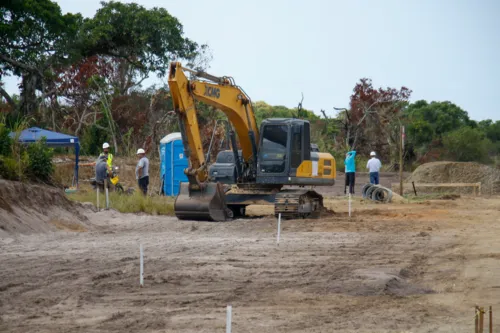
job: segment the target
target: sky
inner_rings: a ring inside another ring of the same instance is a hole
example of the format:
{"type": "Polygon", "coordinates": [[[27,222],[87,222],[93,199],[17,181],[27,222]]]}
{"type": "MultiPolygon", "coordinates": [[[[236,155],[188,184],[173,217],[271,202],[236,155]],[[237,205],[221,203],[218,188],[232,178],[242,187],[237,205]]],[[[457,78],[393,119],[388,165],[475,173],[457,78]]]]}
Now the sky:
{"type": "MultiPolygon", "coordinates": [[[[296,106],[304,93],[303,107],[319,114],[322,108],[332,116],[335,112],[332,107],[348,107],[349,99],[355,84],[363,77],[371,78],[375,87],[408,87],[413,91],[411,100],[450,101],[467,111],[473,120],[489,119],[500,120],[500,109],[498,101],[500,84],[500,43],[500,1],[490,0],[292,0],[134,0],[147,8],[164,7],[183,24],[185,36],[201,44],[208,44],[214,57],[207,72],[219,76],[232,76],[254,101],[262,100],[272,105],[296,106]]],[[[100,6],[100,0],[58,0],[63,12],[79,12],[91,18],[100,6]]],[[[17,81],[12,77],[6,81],[6,90],[12,93],[17,91],[17,81]]],[[[156,78],[151,78],[146,84],[162,83],[156,78]]]]}

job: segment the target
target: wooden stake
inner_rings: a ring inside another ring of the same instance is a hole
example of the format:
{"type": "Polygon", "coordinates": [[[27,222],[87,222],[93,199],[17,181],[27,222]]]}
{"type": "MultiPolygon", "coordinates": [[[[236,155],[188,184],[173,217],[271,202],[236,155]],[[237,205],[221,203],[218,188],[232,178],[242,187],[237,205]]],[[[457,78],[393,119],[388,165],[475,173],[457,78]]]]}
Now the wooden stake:
{"type": "Polygon", "coordinates": [[[415,186],[415,184],[412,180],[412,183],[414,191],[415,196],[417,196],[417,192],[415,186]]]}
{"type": "Polygon", "coordinates": [[[492,310],[492,306],[489,306],[489,333],[493,333],[493,323],[492,310]]]}
{"type": "Polygon", "coordinates": [[[479,311],[479,332],[482,333],[484,332],[484,314],[485,312],[483,307],[481,307],[479,311]]]}

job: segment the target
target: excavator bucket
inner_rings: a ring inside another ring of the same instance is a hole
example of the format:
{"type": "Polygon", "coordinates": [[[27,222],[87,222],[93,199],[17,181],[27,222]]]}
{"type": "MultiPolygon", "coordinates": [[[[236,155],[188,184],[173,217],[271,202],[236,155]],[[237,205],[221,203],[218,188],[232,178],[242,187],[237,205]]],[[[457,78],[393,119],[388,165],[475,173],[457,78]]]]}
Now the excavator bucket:
{"type": "Polygon", "coordinates": [[[221,183],[206,183],[202,190],[189,189],[189,183],[181,183],[179,193],[175,201],[174,207],[177,218],[181,220],[221,221],[226,221],[231,219],[231,212],[226,205],[225,195],[221,183]]]}

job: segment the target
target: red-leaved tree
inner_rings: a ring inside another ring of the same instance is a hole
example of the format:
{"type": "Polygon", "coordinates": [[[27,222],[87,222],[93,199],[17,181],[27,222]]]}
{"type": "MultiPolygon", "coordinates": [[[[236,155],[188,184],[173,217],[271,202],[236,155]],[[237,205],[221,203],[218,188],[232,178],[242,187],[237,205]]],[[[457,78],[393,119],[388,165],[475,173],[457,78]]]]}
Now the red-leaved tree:
{"type": "Polygon", "coordinates": [[[346,149],[355,149],[362,154],[367,154],[372,150],[374,150],[385,159],[391,159],[397,149],[393,149],[398,145],[401,112],[408,103],[412,91],[404,86],[399,89],[391,88],[374,88],[371,79],[363,78],[356,84],[350,97],[350,109],[340,114],[340,119],[343,126],[341,133],[343,135],[338,136],[338,143],[347,145],[346,149]]]}
{"type": "Polygon", "coordinates": [[[93,56],[82,60],[68,68],[63,68],[57,75],[55,82],[57,90],[57,94],[62,100],[62,105],[53,105],[53,107],[62,109],[63,119],[64,117],[63,127],[71,129],[76,136],[88,124],[95,123],[96,119],[101,116],[99,103],[101,96],[98,87],[105,84],[98,85],[98,81],[102,81],[113,73],[113,67],[111,59],[102,57],[93,56]]]}

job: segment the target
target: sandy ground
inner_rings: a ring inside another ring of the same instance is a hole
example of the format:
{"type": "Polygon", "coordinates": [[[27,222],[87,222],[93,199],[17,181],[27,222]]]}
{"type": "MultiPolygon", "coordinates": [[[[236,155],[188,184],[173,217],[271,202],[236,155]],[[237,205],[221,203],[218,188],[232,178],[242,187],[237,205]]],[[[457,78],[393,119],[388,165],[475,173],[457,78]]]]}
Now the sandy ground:
{"type": "MultiPolygon", "coordinates": [[[[59,221],[59,231],[47,231],[26,235],[12,233],[0,236],[0,332],[225,332],[225,305],[233,305],[233,332],[471,332],[474,326],[473,307],[475,303],[500,309],[500,229],[499,198],[464,198],[455,200],[383,205],[355,200],[352,219],[347,216],[347,200],[337,197],[326,202],[336,212],[317,220],[283,221],[280,246],[276,246],[276,220],[270,217],[249,218],[226,223],[179,222],[173,217],[123,215],[112,211],[88,214],[89,219],[83,228],[66,227],[67,223],[59,221]],[[139,243],[145,247],[145,287],[139,288],[139,243]]],[[[263,207],[253,207],[253,213],[265,214],[263,207]]],[[[494,327],[500,330],[500,319],[494,327]]]]}

